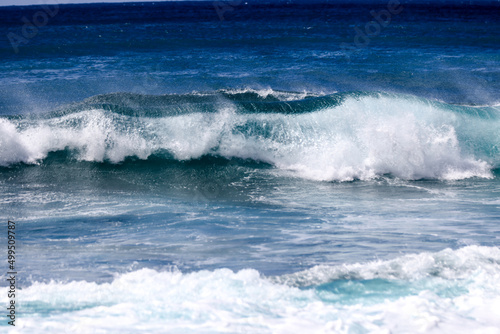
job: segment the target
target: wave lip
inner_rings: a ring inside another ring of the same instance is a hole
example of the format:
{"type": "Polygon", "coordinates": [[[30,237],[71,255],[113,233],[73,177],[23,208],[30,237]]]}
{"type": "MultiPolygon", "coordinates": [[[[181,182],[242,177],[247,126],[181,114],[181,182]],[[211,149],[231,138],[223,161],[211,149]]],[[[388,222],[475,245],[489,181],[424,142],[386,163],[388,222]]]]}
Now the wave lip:
{"type": "Polygon", "coordinates": [[[275,278],[266,278],[251,268],[235,272],[228,269],[182,273],[178,271],[162,272],[146,269],[119,275],[110,283],[98,284],[90,282],[67,282],[34,283],[23,290],[24,315],[19,330],[24,331],[51,332],[72,329],[86,331],[104,330],[126,332],[144,330],[151,332],[188,332],[239,331],[260,333],[323,332],[424,332],[428,333],[453,332],[498,333],[499,324],[500,289],[497,283],[500,272],[500,250],[495,247],[470,246],[453,251],[448,249],[437,253],[426,253],[404,256],[393,260],[333,267],[322,266],[298,273],[275,278]],[[297,283],[311,288],[297,288],[297,283]],[[341,273],[349,272],[349,277],[341,273]]]}
{"type": "Polygon", "coordinates": [[[290,175],[319,181],[333,181],[368,180],[388,174],[401,179],[436,179],[453,180],[474,177],[493,178],[492,169],[498,168],[500,161],[499,109],[494,107],[469,107],[449,105],[408,96],[370,93],[347,93],[291,100],[291,97],[243,91],[218,93],[208,96],[200,95],[152,97],[114,94],[93,98],[76,108],[38,118],[24,117],[0,118],[0,129],[4,135],[0,139],[0,166],[8,166],[18,163],[32,164],[42,161],[52,151],[71,150],[76,159],[86,161],[119,163],[130,157],[145,159],[159,152],[166,152],[176,160],[184,161],[209,155],[232,159],[249,159],[267,163],[290,175]]]}
{"type": "Polygon", "coordinates": [[[500,265],[500,249],[495,247],[469,246],[455,250],[448,249],[435,253],[424,253],[407,255],[391,260],[383,261],[379,260],[367,263],[361,263],[339,266],[316,266],[308,270],[275,277],[273,281],[295,287],[320,285],[337,280],[368,280],[377,279],[414,281],[430,278],[453,280],[465,280],[474,278],[475,273],[479,273],[494,277],[499,273],[500,265]]]}

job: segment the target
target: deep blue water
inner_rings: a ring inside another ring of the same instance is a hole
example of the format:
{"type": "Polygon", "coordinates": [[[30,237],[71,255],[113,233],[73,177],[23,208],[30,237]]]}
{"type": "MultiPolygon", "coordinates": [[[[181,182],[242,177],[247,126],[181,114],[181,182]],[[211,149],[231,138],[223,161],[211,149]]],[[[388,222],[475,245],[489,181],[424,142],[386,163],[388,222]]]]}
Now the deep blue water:
{"type": "Polygon", "coordinates": [[[500,333],[500,250],[498,246],[500,234],[500,8],[497,2],[456,3],[382,2],[258,2],[229,1],[0,7],[0,219],[17,223],[18,316],[15,329],[2,320],[0,329],[27,332],[46,332],[271,333],[472,332],[500,333]]]}

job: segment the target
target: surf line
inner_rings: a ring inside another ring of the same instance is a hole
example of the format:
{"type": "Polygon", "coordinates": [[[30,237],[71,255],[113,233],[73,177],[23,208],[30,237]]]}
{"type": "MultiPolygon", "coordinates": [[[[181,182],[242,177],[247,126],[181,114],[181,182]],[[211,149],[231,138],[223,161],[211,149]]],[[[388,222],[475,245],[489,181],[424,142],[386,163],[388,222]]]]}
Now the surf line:
{"type": "Polygon", "coordinates": [[[15,326],[16,314],[16,277],[17,273],[16,268],[16,260],[15,255],[16,247],[15,222],[9,220],[7,234],[8,238],[7,253],[7,261],[9,265],[7,275],[8,278],[6,279],[9,283],[9,287],[8,294],[9,301],[7,309],[7,317],[10,318],[9,325],[15,326]]]}

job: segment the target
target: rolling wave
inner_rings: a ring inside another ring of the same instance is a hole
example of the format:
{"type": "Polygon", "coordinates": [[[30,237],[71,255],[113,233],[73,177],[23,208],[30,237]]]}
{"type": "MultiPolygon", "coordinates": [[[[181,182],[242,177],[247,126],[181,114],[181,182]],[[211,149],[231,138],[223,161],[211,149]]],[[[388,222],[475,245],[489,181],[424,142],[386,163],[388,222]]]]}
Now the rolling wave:
{"type": "Polygon", "coordinates": [[[500,108],[493,107],[458,106],[411,96],[382,93],[353,92],[320,96],[303,93],[243,90],[156,96],[122,93],[99,95],[45,115],[12,116],[0,118],[0,166],[43,163],[50,152],[69,151],[72,159],[102,163],[118,164],[130,157],[146,160],[153,155],[163,155],[175,160],[184,161],[210,156],[232,159],[247,159],[269,164],[286,174],[314,180],[331,181],[368,180],[387,174],[401,179],[460,179],[472,177],[492,178],[492,169],[499,167],[500,139],[500,108]]]}

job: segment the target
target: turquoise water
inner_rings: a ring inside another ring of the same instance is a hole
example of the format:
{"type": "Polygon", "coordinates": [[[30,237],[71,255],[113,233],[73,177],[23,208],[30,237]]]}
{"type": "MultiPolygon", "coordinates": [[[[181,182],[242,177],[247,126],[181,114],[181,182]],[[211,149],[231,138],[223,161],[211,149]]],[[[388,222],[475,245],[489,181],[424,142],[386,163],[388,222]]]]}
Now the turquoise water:
{"type": "MultiPolygon", "coordinates": [[[[57,13],[15,52],[8,39],[0,40],[0,132],[0,219],[16,220],[18,287],[16,328],[3,321],[0,330],[25,333],[56,332],[261,333],[417,333],[500,333],[500,251],[498,247],[500,214],[500,114],[498,94],[500,67],[497,6],[491,5],[421,5],[408,2],[367,44],[346,50],[341,43],[354,43],[357,29],[374,20],[369,11],[386,11],[387,4],[231,3],[221,20],[212,2],[180,3],[51,6],[57,13]]],[[[22,36],[22,16],[33,17],[43,7],[0,7],[1,29],[22,36]]]]}

